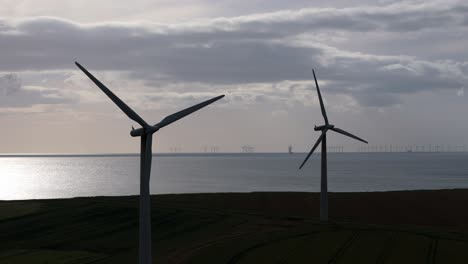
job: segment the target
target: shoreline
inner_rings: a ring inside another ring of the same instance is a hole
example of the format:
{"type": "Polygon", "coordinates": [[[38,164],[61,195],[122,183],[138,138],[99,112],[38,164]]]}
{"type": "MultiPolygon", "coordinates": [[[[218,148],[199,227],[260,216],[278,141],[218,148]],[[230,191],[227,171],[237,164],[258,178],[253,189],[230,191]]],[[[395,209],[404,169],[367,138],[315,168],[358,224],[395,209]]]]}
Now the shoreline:
{"type": "MultiPolygon", "coordinates": [[[[106,157],[140,157],[140,153],[85,153],[81,154],[69,153],[1,153],[0,158],[19,158],[23,157],[27,158],[56,157],[106,157]]],[[[164,152],[154,152],[152,156],[161,157],[193,156],[237,156],[239,155],[244,156],[267,155],[300,155],[304,156],[308,154],[307,152],[296,152],[292,153],[282,152],[255,152],[251,153],[237,152],[212,152],[214,153],[206,152],[182,152],[178,153],[164,152]]],[[[326,152],[331,155],[352,154],[411,154],[467,154],[468,151],[441,151],[437,152],[433,151],[411,151],[413,152],[403,151],[386,152],[382,151],[372,152],[348,151],[343,152],[326,152]]],[[[315,155],[320,155],[320,152],[312,154],[315,155]]]]}
{"type": "MultiPolygon", "coordinates": [[[[220,194],[227,195],[250,194],[262,193],[279,194],[319,194],[320,192],[289,191],[250,191],[248,192],[211,192],[177,193],[167,193],[151,194],[151,197],[158,197],[176,195],[207,195],[220,194]]],[[[440,189],[415,189],[401,190],[369,191],[353,191],[339,192],[329,191],[328,194],[366,194],[373,193],[377,194],[384,193],[410,193],[417,192],[452,191],[467,191],[468,193],[468,188],[444,188],[440,189]]],[[[60,200],[66,200],[88,198],[115,198],[134,197],[138,197],[138,194],[132,194],[128,195],[109,195],[87,196],[63,197],[42,198],[32,199],[20,199],[8,200],[0,199],[0,203],[2,202],[25,201],[37,201],[60,200]]]]}

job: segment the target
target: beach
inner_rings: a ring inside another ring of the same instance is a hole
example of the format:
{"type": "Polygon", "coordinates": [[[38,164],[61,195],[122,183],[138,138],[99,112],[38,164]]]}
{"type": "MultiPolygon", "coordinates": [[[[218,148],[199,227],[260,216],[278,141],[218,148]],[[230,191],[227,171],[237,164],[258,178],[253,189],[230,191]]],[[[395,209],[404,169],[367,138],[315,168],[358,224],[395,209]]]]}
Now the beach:
{"type": "MultiPolygon", "coordinates": [[[[330,223],[319,223],[319,194],[299,192],[268,192],[152,195],[153,263],[310,263],[312,259],[316,263],[468,263],[468,213],[465,207],[468,202],[468,189],[455,189],[449,190],[342,193],[329,193],[330,223]]],[[[64,199],[9,201],[0,202],[0,263],[135,263],[138,258],[138,196],[95,197],[64,199]]]]}

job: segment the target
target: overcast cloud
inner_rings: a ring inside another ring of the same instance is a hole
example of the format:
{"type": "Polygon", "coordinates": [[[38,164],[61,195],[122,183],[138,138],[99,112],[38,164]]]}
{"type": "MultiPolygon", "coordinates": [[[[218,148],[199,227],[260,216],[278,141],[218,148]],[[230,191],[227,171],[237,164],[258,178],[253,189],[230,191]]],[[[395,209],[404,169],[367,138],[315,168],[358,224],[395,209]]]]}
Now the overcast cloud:
{"type": "MultiPolygon", "coordinates": [[[[169,112],[222,93],[228,94],[226,99],[214,106],[240,116],[243,110],[273,113],[271,122],[263,125],[274,127],[275,119],[288,118],[289,122],[306,110],[314,113],[316,123],[322,122],[315,113],[317,104],[310,68],[315,68],[330,112],[340,118],[339,113],[350,112],[356,113],[351,119],[369,122],[376,117],[370,112],[392,113],[413,108],[420,98],[444,98],[442,105],[459,104],[468,80],[468,56],[464,53],[468,42],[468,5],[461,1],[382,1],[375,3],[364,1],[331,1],[328,6],[311,4],[299,1],[289,5],[282,1],[252,1],[249,5],[243,2],[222,1],[215,5],[202,1],[178,3],[180,14],[186,14],[186,19],[153,19],[148,15],[153,8],[175,12],[176,3],[141,1],[143,9],[129,8],[127,14],[119,9],[105,13],[103,19],[86,13],[77,5],[75,13],[67,11],[58,16],[53,0],[39,8],[32,2],[24,1],[22,5],[15,5],[13,1],[3,1],[9,8],[0,9],[0,56],[2,60],[0,67],[0,108],[9,113],[28,114],[27,108],[37,109],[38,105],[46,107],[40,111],[64,115],[70,112],[91,114],[87,109],[112,112],[113,108],[96,106],[102,104],[112,104],[74,67],[73,61],[79,61],[136,109],[151,114],[169,112]],[[31,14],[26,10],[39,10],[31,14]]],[[[276,137],[264,150],[269,151],[284,148],[276,137]]],[[[309,129],[309,125],[299,125],[292,133],[309,129]]],[[[306,145],[302,138],[288,140],[306,145]]],[[[237,151],[235,146],[226,146],[226,151],[237,151]]],[[[432,116],[435,122],[448,112],[439,116],[432,116]]],[[[71,7],[65,4],[64,11],[71,7]]],[[[125,152],[128,148],[116,149],[125,152]]],[[[283,134],[292,132],[283,130],[283,134]]]]}

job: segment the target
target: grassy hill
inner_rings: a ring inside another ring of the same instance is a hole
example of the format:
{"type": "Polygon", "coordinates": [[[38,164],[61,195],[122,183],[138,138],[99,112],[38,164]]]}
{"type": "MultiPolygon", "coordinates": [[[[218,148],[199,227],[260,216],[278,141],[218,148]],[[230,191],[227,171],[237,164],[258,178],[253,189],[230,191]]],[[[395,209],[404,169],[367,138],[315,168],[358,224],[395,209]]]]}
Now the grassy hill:
{"type": "MultiPolygon", "coordinates": [[[[318,221],[319,196],[315,193],[257,193],[156,195],[152,197],[153,254],[155,263],[416,263],[468,263],[468,190],[443,190],[437,191],[388,192],[376,193],[330,193],[330,223],[324,225],[318,221]]],[[[138,263],[138,196],[125,197],[104,197],[0,202],[0,263],[138,263]]]]}

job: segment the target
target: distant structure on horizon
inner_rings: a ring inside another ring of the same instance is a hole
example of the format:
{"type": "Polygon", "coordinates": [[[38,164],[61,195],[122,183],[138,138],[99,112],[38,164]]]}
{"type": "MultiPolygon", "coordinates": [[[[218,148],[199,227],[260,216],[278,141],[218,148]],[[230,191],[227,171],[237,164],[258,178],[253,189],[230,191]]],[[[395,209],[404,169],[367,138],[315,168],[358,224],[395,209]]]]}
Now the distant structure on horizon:
{"type": "Polygon", "coordinates": [[[182,152],[182,148],[181,146],[177,146],[175,147],[171,147],[170,150],[171,153],[178,153],[182,152]]]}
{"type": "Polygon", "coordinates": [[[344,152],[344,147],[342,146],[330,146],[327,148],[327,152],[332,152],[336,153],[340,152],[344,152]]]}
{"type": "Polygon", "coordinates": [[[242,153],[253,153],[255,152],[255,148],[253,146],[247,145],[245,145],[241,147],[242,151],[242,153]]]}
{"type": "Polygon", "coordinates": [[[467,152],[467,148],[466,145],[434,145],[431,144],[427,145],[408,145],[404,146],[400,145],[375,145],[360,147],[358,148],[358,152],[387,152],[410,153],[422,153],[422,152],[426,153],[449,152],[467,152]]]}
{"type": "Polygon", "coordinates": [[[291,154],[293,154],[292,148],[293,149],[292,145],[289,145],[288,149],[288,153],[291,154]]]}
{"type": "Polygon", "coordinates": [[[216,146],[212,146],[211,149],[211,153],[218,153],[219,151],[219,146],[215,145],[216,146]]]}
{"type": "Polygon", "coordinates": [[[203,145],[203,149],[204,153],[215,153],[219,152],[219,146],[215,145],[213,146],[203,145]]]}

